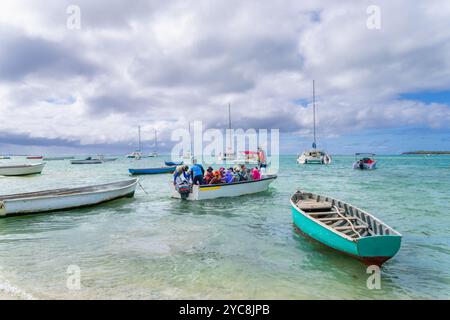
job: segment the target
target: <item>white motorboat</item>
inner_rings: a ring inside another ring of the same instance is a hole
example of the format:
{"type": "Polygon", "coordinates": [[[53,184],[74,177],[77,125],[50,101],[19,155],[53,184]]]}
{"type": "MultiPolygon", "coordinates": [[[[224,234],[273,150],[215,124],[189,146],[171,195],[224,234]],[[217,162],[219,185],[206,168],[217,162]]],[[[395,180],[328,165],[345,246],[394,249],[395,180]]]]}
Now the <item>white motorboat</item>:
{"type": "Polygon", "coordinates": [[[331,164],[332,160],[331,156],[324,151],[317,149],[316,138],[316,123],[315,100],[315,83],[313,80],[313,138],[312,149],[304,151],[303,153],[298,155],[297,160],[297,164],[331,164]]]}
{"type": "Polygon", "coordinates": [[[353,169],[368,170],[372,170],[376,169],[377,161],[375,158],[375,154],[371,153],[357,153],[355,154],[356,160],[353,164],[353,169]]]}
{"type": "MultiPolygon", "coordinates": [[[[269,186],[277,177],[276,175],[266,175],[258,180],[243,181],[225,184],[213,185],[193,185],[191,192],[186,199],[189,200],[203,200],[230,197],[234,197],[251,194],[262,192],[267,190],[269,186]]],[[[170,183],[171,195],[174,198],[182,198],[181,194],[177,191],[173,183],[170,183]]]]}
{"type": "Polygon", "coordinates": [[[71,209],[99,204],[108,201],[124,197],[133,197],[139,179],[132,179],[118,182],[75,188],[68,188],[9,195],[0,195],[0,217],[5,217],[15,215],[27,214],[71,209]]]}
{"type": "Polygon", "coordinates": [[[71,160],[70,163],[75,165],[90,164],[99,164],[103,163],[103,161],[99,159],[93,159],[89,157],[90,158],[78,160],[71,160]]]}
{"type": "Polygon", "coordinates": [[[34,164],[22,164],[12,165],[14,164],[8,165],[0,165],[0,175],[3,176],[23,176],[27,175],[40,174],[42,171],[45,165],[45,163],[38,163],[34,164]]]}

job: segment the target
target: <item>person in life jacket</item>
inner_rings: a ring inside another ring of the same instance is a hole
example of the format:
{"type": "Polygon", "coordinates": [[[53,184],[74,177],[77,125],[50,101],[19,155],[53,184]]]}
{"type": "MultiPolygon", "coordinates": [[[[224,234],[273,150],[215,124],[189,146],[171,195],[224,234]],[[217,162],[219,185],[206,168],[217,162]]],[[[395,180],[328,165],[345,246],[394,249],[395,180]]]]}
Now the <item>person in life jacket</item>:
{"type": "Polygon", "coordinates": [[[216,170],[213,174],[214,176],[211,180],[209,184],[212,185],[218,184],[222,184],[223,183],[223,179],[221,174],[220,171],[216,170]]]}
{"type": "Polygon", "coordinates": [[[214,177],[213,172],[214,171],[212,167],[208,167],[208,170],[207,168],[206,173],[204,177],[204,182],[205,184],[209,184],[213,177],[214,177]]]}
{"type": "Polygon", "coordinates": [[[203,178],[205,171],[202,165],[197,163],[196,159],[193,160],[193,164],[191,167],[190,171],[190,175],[192,179],[192,183],[195,184],[199,185],[203,184],[203,178]]]}

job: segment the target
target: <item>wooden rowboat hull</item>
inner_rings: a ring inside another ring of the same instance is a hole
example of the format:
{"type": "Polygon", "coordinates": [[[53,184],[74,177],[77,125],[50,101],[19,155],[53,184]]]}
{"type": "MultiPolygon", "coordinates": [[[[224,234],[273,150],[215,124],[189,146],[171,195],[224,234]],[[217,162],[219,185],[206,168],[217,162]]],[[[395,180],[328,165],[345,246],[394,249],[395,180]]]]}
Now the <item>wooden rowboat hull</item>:
{"type": "Polygon", "coordinates": [[[37,164],[15,165],[4,166],[0,166],[0,175],[5,176],[23,176],[27,175],[40,174],[43,170],[45,163],[39,163],[37,164]]]}
{"type": "MultiPolygon", "coordinates": [[[[262,192],[266,191],[269,187],[269,185],[278,177],[275,175],[267,175],[261,179],[227,184],[213,185],[193,185],[192,191],[186,199],[189,200],[205,200],[229,197],[234,197],[262,192]]],[[[173,183],[170,184],[171,190],[171,194],[173,198],[181,198],[181,196],[173,185],[173,183]]]]}
{"type": "MultiPolygon", "coordinates": [[[[385,262],[390,259],[399,251],[401,244],[401,235],[390,228],[377,219],[359,209],[352,207],[353,211],[360,216],[364,213],[363,219],[376,230],[386,230],[388,227],[391,231],[383,234],[368,236],[357,239],[352,239],[343,236],[339,233],[319,223],[297,207],[291,200],[291,208],[294,225],[301,233],[319,242],[324,245],[340,252],[358,259],[369,265],[376,265],[380,266],[385,262]]],[[[348,208],[350,205],[344,203],[334,199],[328,198],[328,200],[333,200],[341,206],[348,208]]]]}
{"type": "Polygon", "coordinates": [[[138,180],[138,179],[131,180],[79,188],[49,190],[39,192],[0,196],[0,217],[55,211],[71,209],[94,205],[124,197],[133,197],[138,180]]]}
{"type": "Polygon", "coordinates": [[[165,168],[151,168],[133,169],[129,169],[129,173],[133,175],[155,174],[165,174],[172,173],[175,171],[176,167],[167,167],[165,168]]]}

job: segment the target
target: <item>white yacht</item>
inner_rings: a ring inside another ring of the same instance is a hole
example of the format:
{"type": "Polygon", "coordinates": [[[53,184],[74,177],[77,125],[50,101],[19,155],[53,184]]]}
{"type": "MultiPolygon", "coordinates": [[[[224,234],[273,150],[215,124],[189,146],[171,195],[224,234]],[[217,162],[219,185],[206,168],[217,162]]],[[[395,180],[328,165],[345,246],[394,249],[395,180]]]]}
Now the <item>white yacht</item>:
{"type": "Polygon", "coordinates": [[[313,121],[314,125],[313,128],[314,136],[313,140],[312,149],[304,151],[303,153],[298,155],[297,162],[299,164],[331,164],[332,160],[331,156],[324,151],[317,149],[316,139],[315,108],[315,83],[313,80],[313,121]]]}

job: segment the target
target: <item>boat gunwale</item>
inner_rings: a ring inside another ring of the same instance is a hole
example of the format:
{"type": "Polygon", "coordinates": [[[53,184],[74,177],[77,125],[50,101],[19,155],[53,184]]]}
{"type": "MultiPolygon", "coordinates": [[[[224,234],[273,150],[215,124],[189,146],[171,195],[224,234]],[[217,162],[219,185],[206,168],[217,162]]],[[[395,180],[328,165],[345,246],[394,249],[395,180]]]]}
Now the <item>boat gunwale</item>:
{"type": "Polygon", "coordinates": [[[66,197],[90,194],[98,194],[110,191],[115,191],[125,189],[132,186],[137,184],[139,181],[138,177],[134,179],[126,180],[109,183],[98,185],[81,187],[77,188],[65,188],[48,190],[38,191],[35,196],[31,196],[30,193],[24,193],[5,195],[0,195],[0,202],[25,201],[29,200],[46,199],[58,197],[66,197]],[[130,182],[125,185],[112,190],[102,189],[95,191],[87,192],[85,190],[89,188],[94,188],[103,187],[116,184],[124,183],[126,182],[130,182]],[[84,192],[81,190],[81,192],[75,192],[67,194],[58,194],[60,195],[51,194],[39,196],[39,193],[54,192],[69,192],[72,190],[77,190],[77,189],[85,189],[84,192]],[[26,197],[21,197],[6,199],[1,197],[8,197],[19,196],[21,195],[29,195],[26,197]]]}
{"type": "Polygon", "coordinates": [[[199,185],[199,189],[206,188],[216,187],[221,186],[219,187],[226,186],[230,186],[242,184],[252,183],[270,180],[273,179],[273,180],[277,179],[277,175],[266,175],[265,177],[257,180],[240,181],[236,182],[228,183],[217,184],[199,185]]]}
{"type": "Polygon", "coordinates": [[[7,166],[1,166],[0,164],[0,170],[3,169],[13,169],[28,168],[32,168],[41,166],[45,166],[46,163],[44,162],[40,163],[32,164],[13,165],[7,166]]]}
{"type": "Polygon", "coordinates": [[[354,238],[353,238],[343,233],[336,230],[330,226],[324,223],[319,220],[312,217],[302,210],[293,202],[292,198],[298,193],[307,193],[311,194],[315,196],[319,196],[333,200],[354,208],[355,209],[369,216],[384,226],[390,229],[394,234],[394,236],[398,236],[402,237],[402,234],[397,231],[381,220],[377,218],[371,214],[355,206],[341,200],[332,197],[326,196],[326,197],[321,195],[310,192],[304,192],[298,189],[290,198],[291,206],[301,213],[304,216],[323,227],[346,239],[356,243],[361,239],[366,238],[381,237],[392,236],[390,235],[382,235],[376,234],[376,235],[354,238]]]}

